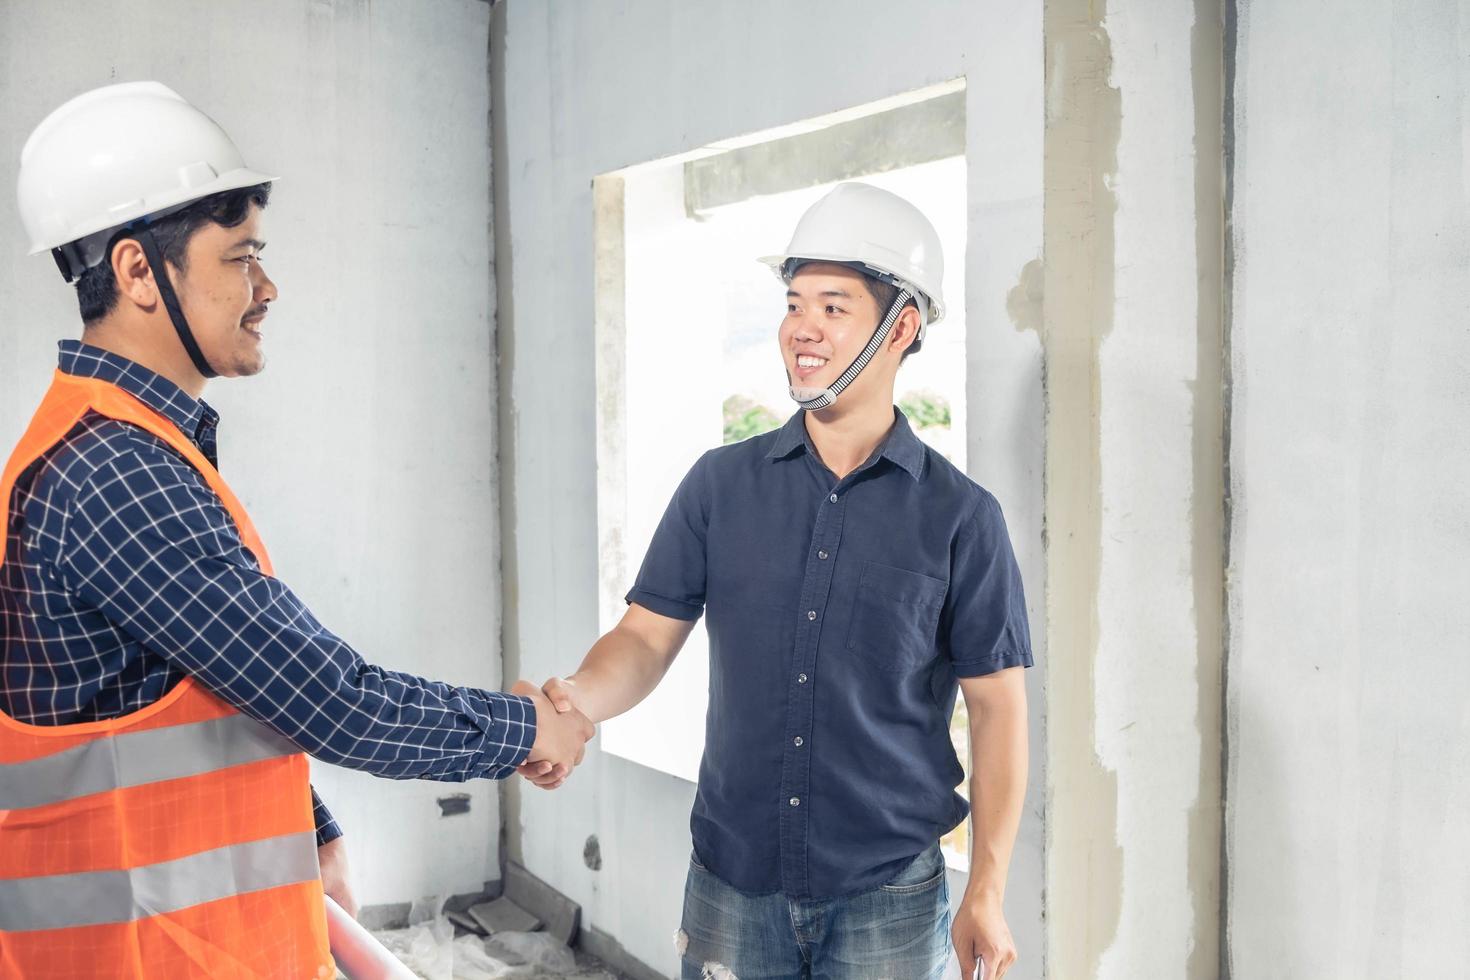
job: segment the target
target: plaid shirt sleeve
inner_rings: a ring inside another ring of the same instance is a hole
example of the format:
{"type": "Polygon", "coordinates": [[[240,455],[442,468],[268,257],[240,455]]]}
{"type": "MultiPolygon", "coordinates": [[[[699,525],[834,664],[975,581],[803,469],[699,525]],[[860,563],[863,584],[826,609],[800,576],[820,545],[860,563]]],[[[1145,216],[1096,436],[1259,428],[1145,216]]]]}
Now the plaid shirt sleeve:
{"type": "MultiPolygon", "coordinates": [[[[130,449],[99,466],[75,490],[54,564],[63,584],[151,650],[166,657],[227,702],[278,731],[303,750],[324,761],[386,777],[460,781],[474,777],[505,778],[528,756],[537,730],[533,703],[527,698],[440,682],[372,665],[320,623],[284,583],[261,572],[220,501],[196,471],[164,445],[141,434],[130,449]]],[[[336,827],[316,798],[319,831],[336,827]]]]}
{"type": "Polygon", "coordinates": [[[312,792],[313,814],[316,830],[316,842],[318,847],[342,836],[343,832],[313,787],[312,792]]]}

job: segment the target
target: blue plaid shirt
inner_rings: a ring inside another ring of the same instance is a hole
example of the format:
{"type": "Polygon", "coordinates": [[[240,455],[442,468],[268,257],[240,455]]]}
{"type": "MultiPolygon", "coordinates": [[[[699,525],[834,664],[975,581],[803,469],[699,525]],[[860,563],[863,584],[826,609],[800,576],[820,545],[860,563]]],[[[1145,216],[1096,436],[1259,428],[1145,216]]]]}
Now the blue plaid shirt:
{"type": "MultiPolygon", "coordinates": [[[[473,777],[505,778],[527,757],[536,733],[534,707],[526,698],[438,682],[374,666],[317,621],[305,604],[280,580],[263,574],[228,513],[202,476],[166,443],[136,426],[89,413],[60,443],[21,475],[12,494],[0,582],[0,710],[26,724],[61,725],[113,718],[152,704],[188,674],[229,704],[276,730],[317,759],[387,777],[461,781],[473,777]]],[[[218,413],[157,374],[129,360],[76,341],[60,343],[60,370],[115,383],[172,422],[215,464],[218,413]]],[[[314,794],[319,843],[342,833],[314,794]]]]}

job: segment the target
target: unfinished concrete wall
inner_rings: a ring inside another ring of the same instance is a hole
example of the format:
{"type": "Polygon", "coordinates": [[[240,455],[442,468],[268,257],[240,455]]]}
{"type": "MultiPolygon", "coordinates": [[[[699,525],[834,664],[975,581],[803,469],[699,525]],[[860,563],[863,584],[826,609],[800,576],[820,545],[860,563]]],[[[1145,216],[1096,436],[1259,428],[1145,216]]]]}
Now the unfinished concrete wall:
{"type": "MultiPolygon", "coordinates": [[[[1040,609],[1046,590],[1041,561],[1041,343],[1035,333],[1014,328],[1005,299],[1040,251],[1042,81],[1040,5],[1028,2],[976,4],[956,0],[919,5],[897,17],[885,2],[693,4],[664,0],[618,5],[509,0],[496,7],[497,272],[501,286],[502,460],[509,474],[505,503],[506,671],[536,678],[572,670],[598,634],[593,176],[865,104],[962,76],[967,80],[968,217],[972,235],[965,269],[951,269],[945,291],[965,295],[968,326],[970,471],[1003,502],[1028,587],[1040,665],[1030,678],[1034,711],[1032,791],[1011,877],[1008,914],[1024,958],[1011,977],[1039,977],[1042,969],[1042,681],[1049,659],[1040,609]]],[[[507,829],[528,866],[583,904],[588,925],[610,934],[634,955],[667,975],[678,972],[671,936],[678,923],[689,848],[688,816],[694,785],[598,752],[595,744],[581,770],[555,794],[512,786],[519,811],[507,829]],[[599,837],[602,867],[594,872],[583,860],[584,843],[599,837]]],[[[698,310],[689,310],[688,330],[700,329],[698,310]]],[[[772,228],[777,248],[791,229],[772,228]]]]}
{"type": "Polygon", "coordinates": [[[1234,129],[1231,493],[1234,510],[1230,571],[1229,774],[1230,960],[1234,977],[1463,976],[1470,958],[1470,660],[1470,564],[1465,488],[1470,481],[1470,333],[1465,326],[1470,290],[1470,8],[1463,3],[1357,3],[1346,17],[1342,5],[1306,0],[1239,3],[1234,129]]]}
{"type": "Polygon", "coordinates": [[[1223,519],[1220,248],[1221,18],[1215,4],[1157,4],[1150,0],[1066,1],[1047,4],[1046,248],[1043,333],[1046,344],[1048,616],[1050,637],[1047,846],[1049,976],[1057,977],[1214,977],[1218,969],[1220,806],[1219,739],[1223,519]]]}
{"type": "MultiPolygon", "coordinates": [[[[268,213],[265,264],[282,292],[265,330],[269,369],[257,379],[214,382],[205,396],[222,410],[222,469],[258,523],[280,573],[324,620],[374,662],[456,682],[499,687],[497,531],[488,120],[488,5],[474,0],[197,2],[97,2],[0,3],[0,162],[0,310],[0,443],[13,444],[49,379],[57,338],[79,336],[75,302],[46,254],[28,259],[13,192],[20,148],[31,127],[65,98],[110,81],[158,78],[207,110],[231,133],[254,166],[282,175],[268,213]]],[[[429,891],[471,892],[496,876],[497,793],[491,784],[397,783],[319,766],[314,780],[347,831],[361,901],[406,901],[429,891]],[[441,819],[434,797],[464,789],[473,795],[470,814],[441,819]]]]}

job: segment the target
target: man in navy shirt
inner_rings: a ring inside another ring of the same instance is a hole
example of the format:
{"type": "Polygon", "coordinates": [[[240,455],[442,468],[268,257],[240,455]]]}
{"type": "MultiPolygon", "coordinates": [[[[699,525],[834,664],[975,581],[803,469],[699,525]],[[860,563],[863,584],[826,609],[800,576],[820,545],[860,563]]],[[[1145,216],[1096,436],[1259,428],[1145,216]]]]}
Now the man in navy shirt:
{"type": "MultiPolygon", "coordinates": [[[[1002,910],[1006,876],[1025,791],[1028,748],[1023,670],[1032,660],[1022,583],[996,499],[918,439],[893,403],[895,373],[942,313],[940,244],[931,223],[907,201],[867,184],[841,184],[804,214],[786,253],[767,260],[788,287],[778,341],[797,411],[781,429],[706,453],[686,475],[658,526],[619,624],[593,646],[576,674],[543,686],[553,703],[598,722],[632,708],[657,685],[702,613],[707,615],[711,663],[706,743],[691,823],[694,843],[679,941],[684,978],[731,974],[742,977],[922,978],[942,975],[952,941],[967,979],[983,959],[987,978],[1002,977],[1017,956],[1002,910]],[[940,838],[968,816],[974,821],[969,884],[951,928],[940,838]],[[970,804],[954,791],[964,777],[948,732],[958,687],[972,719],[970,804]]],[[[554,789],[570,770],[528,765],[522,770],[539,785],[554,789]]]]}

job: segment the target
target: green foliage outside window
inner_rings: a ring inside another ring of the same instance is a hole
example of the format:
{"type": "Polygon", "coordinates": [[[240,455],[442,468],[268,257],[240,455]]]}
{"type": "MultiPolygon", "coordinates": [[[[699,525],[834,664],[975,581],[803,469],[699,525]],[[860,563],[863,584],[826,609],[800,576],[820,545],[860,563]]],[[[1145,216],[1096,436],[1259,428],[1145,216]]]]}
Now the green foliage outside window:
{"type": "MultiPolygon", "coordinates": [[[[728,397],[723,404],[723,440],[726,445],[741,441],[780,427],[784,420],[768,407],[739,394],[728,397]]],[[[909,392],[898,405],[914,427],[921,430],[931,428],[950,428],[952,423],[951,409],[947,399],[929,391],[909,392]]]]}
{"type": "Polygon", "coordinates": [[[783,420],[767,407],[740,395],[732,395],[723,402],[724,444],[729,445],[777,428],[781,425],[783,420]]]}
{"type": "Polygon", "coordinates": [[[923,391],[909,393],[900,402],[899,407],[914,426],[919,429],[936,427],[943,428],[951,428],[951,410],[948,401],[939,395],[923,391]]]}

